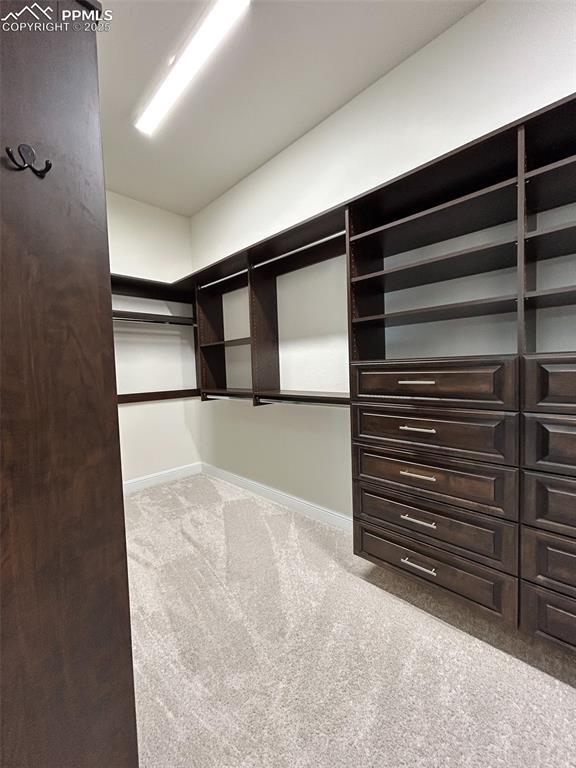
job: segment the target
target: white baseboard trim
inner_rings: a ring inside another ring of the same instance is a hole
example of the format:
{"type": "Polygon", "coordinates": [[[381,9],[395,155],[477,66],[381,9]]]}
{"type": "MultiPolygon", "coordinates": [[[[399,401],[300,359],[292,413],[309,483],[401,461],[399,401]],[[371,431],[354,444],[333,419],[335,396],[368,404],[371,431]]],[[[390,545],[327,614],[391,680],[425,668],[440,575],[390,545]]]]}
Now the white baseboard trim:
{"type": "Polygon", "coordinates": [[[283,506],[301,513],[310,518],[323,523],[352,533],[352,519],[344,514],[321,506],[247,478],[203,462],[202,471],[208,475],[223,480],[268,499],[283,506]]]}
{"type": "Polygon", "coordinates": [[[141,477],[126,481],[123,484],[124,495],[129,495],[132,493],[157,485],[171,482],[194,475],[199,474],[203,471],[203,466],[200,461],[195,463],[186,465],[166,470],[141,477]]]}

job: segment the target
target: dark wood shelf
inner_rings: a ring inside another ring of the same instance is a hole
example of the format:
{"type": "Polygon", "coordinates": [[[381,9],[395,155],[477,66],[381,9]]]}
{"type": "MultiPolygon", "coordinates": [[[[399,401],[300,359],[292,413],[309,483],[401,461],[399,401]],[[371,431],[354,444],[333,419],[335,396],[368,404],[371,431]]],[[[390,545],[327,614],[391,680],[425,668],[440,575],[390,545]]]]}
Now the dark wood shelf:
{"type": "Polygon", "coordinates": [[[529,260],[543,260],[555,258],[566,255],[576,254],[576,223],[564,224],[542,230],[537,230],[527,234],[525,239],[526,249],[526,255],[529,260]]]}
{"type": "Polygon", "coordinates": [[[113,319],[118,320],[131,322],[148,323],[187,326],[193,326],[197,323],[193,317],[179,316],[119,310],[113,310],[113,319]]]}
{"type": "Polygon", "coordinates": [[[253,396],[253,389],[235,388],[226,388],[224,389],[212,389],[202,390],[202,395],[208,397],[215,397],[246,398],[251,399],[253,396]]]}
{"type": "Polygon", "coordinates": [[[307,391],[293,390],[271,390],[257,392],[257,397],[266,400],[272,400],[280,402],[298,402],[339,405],[346,405],[350,403],[350,395],[345,393],[337,392],[307,391]]]}
{"type": "Polygon", "coordinates": [[[536,169],[526,174],[526,198],[528,211],[533,213],[551,209],[576,202],[576,154],[536,169]]]}
{"type": "Polygon", "coordinates": [[[205,343],[200,344],[201,348],[224,347],[230,347],[250,345],[251,341],[250,337],[243,337],[229,340],[225,340],[205,343]]]}
{"type": "Polygon", "coordinates": [[[390,292],[471,275],[494,271],[515,266],[517,262],[516,242],[513,238],[496,243],[467,249],[437,257],[425,259],[406,265],[381,270],[352,278],[351,282],[358,288],[369,290],[379,289],[385,292],[390,292]]]}
{"type": "Polygon", "coordinates": [[[194,296],[194,291],[180,286],[176,283],[170,283],[131,276],[116,274],[111,274],[111,291],[113,295],[119,295],[136,297],[150,299],[165,300],[183,303],[192,303],[194,296]]]}
{"type": "Polygon", "coordinates": [[[118,394],[118,404],[129,403],[138,403],[152,401],[156,401],[172,399],[180,399],[200,397],[200,389],[185,389],[183,390],[174,390],[139,393],[118,394]]]}
{"type": "Polygon", "coordinates": [[[517,300],[516,295],[491,299],[484,299],[395,312],[381,314],[352,319],[353,324],[362,326],[379,325],[391,327],[449,320],[470,317],[511,313],[517,310],[517,300]]]}
{"type": "Polygon", "coordinates": [[[505,181],[398,220],[383,225],[355,235],[350,238],[355,245],[370,239],[379,242],[384,257],[433,243],[451,239],[458,236],[516,219],[516,197],[517,177],[505,181]]]}
{"type": "Polygon", "coordinates": [[[536,309],[576,305],[576,286],[570,286],[561,288],[533,291],[527,292],[525,297],[527,307],[536,309]]]}

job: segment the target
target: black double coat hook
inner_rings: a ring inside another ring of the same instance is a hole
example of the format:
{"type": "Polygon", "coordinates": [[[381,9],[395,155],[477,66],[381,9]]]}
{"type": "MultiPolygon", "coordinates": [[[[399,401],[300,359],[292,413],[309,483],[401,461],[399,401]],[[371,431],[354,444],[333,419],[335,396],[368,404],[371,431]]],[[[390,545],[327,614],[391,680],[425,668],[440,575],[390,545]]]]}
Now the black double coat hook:
{"type": "Polygon", "coordinates": [[[40,178],[44,178],[51,169],[53,164],[49,161],[46,161],[43,169],[39,169],[35,167],[36,158],[36,154],[34,150],[30,145],[24,144],[20,144],[18,147],[18,153],[22,162],[18,162],[11,147],[6,147],[6,153],[11,161],[15,166],[14,170],[22,171],[28,168],[37,176],[40,178]]]}

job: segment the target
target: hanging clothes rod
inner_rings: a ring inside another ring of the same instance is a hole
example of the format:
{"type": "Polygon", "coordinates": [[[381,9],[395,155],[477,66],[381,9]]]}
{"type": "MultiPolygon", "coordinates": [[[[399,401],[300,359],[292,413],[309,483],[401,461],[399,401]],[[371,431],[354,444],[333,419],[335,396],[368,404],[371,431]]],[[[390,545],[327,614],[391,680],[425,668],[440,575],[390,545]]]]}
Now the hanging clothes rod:
{"type": "Polygon", "coordinates": [[[258,398],[258,402],[261,404],[289,404],[294,405],[317,406],[326,407],[347,408],[351,407],[346,403],[338,403],[308,400],[273,399],[263,398],[258,398]]]}
{"type": "Polygon", "coordinates": [[[329,241],[345,236],[346,231],[342,230],[319,240],[305,244],[305,245],[295,249],[271,258],[265,261],[255,264],[253,268],[256,269],[263,267],[272,263],[296,254],[300,253],[329,241]]]}

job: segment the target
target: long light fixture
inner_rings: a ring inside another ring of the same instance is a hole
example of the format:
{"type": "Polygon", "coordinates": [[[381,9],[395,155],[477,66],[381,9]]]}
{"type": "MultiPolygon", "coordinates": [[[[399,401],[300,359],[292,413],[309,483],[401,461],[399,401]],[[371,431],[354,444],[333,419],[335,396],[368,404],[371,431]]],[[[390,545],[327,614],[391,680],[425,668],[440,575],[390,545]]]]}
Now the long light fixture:
{"type": "Polygon", "coordinates": [[[217,48],[231,28],[247,9],[252,0],[217,0],[189,41],[167,75],[154,94],[135,124],[136,128],[144,134],[152,135],[173,106],[181,96],[190,82],[200,70],[210,56],[217,48]]]}

